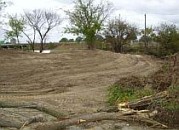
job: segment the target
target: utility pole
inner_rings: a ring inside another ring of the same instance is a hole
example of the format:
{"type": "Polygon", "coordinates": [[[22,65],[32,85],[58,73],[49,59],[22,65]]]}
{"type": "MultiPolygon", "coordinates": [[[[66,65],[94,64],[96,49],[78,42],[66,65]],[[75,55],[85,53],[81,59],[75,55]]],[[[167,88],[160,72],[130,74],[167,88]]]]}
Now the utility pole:
{"type": "Polygon", "coordinates": [[[145,47],[147,50],[147,43],[146,30],[146,23],[147,25],[146,20],[146,14],[144,15],[145,17],[145,29],[144,33],[145,39],[145,47]]]}
{"type": "Polygon", "coordinates": [[[145,34],[144,34],[146,38],[146,14],[144,15],[145,17],[145,34]]]}

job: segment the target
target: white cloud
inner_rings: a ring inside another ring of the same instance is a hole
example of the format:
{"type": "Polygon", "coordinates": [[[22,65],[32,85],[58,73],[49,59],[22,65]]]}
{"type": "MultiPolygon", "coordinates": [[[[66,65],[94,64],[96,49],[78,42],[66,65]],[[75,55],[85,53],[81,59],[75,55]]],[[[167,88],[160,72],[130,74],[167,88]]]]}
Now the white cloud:
{"type": "MultiPolygon", "coordinates": [[[[115,9],[111,16],[112,17],[118,16],[120,14],[121,17],[127,21],[128,21],[137,25],[138,27],[143,28],[144,24],[144,15],[146,12],[147,16],[147,25],[150,26],[155,26],[161,22],[172,23],[179,25],[179,15],[178,0],[108,0],[108,1],[113,3],[115,9]]],[[[62,17],[66,17],[64,12],[63,11],[63,10],[72,9],[74,0],[10,0],[14,3],[13,5],[6,8],[6,12],[9,13],[22,13],[24,9],[25,10],[30,10],[39,8],[44,9],[52,9],[58,12],[62,17]]],[[[63,27],[64,27],[69,24],[66,20],[56,32],[54,36],[53,33],[50,37],[50,41],[52,39],[60,41],[59,40],[62,36],[72,37],[63,33],[63,27]]],[[[102,1],[100,0],[95,0],[98,1],[102,1]]]]}
{"type": "Polygon", "coordinates": [[[124,18],[130,22],[133,22],[140,26],[143,26],[144,22],[144,15],[146,12],[147,16],[147,22],[149,26],[153,25],[154,26],[162,22],[178,24],[179,22],[179,15],[178,0],[109,0],[114,3],[115,7],[115,14],[121,14],[121,17],[124,18]]]}
{"type": "MultiPolygon", "coordinates": [[[[179,15],[178,0],[107,0],[112,3],[113,3],[115,10],[111,16],[115,16],[121,14],[121,18],[122,17],[132,22],[142,24],[140,22],[143,18],[145,13],[147,13],[148,17],[148,23],[151,24],[157,23],[165,21],[167,22],[169,21],[175,23],[179,22],[179,18],[178,20],[179,15]]],[[[11,0],[14,4],[11,6],[7,7],[6,11],[9,13],[19,13],[24,11],[22,10],[27,10],[40,8],[45,9],[52,9],[58,12],[63,16],[65,16],[63,10],[71,9],[73,4],[73,0],[11,0]]],[[[99,1],[101,0],[97,0],[95,1],[99,1]]]]}
{"type": "Polygon", "coordinates": [[[140,13],[147,13],[164,14],[175,14],[179,13],[178,2],[177,0],[130,0],[132,1],[128,0],[111,0],[116,6],[117,9],[123,9],[132,11],[140,13]]]}
{"type": "Polygon", "coordinates": [[[65,4],[72,4],[74,0],[55,0],[55,1],[65,4]]]}
{"type": "Polygon", "coordinates": [[[49,9],[57,11],[61,8],[66,9],[70,8],[69,7],[68,4],[64,3],[65,2],[60,2],[57,0],[13,0],[12,2],[14,3],[10,6],[6,8],[6,12],[11,13],[21,13],[25,10],[41,9],[49,9]]]}

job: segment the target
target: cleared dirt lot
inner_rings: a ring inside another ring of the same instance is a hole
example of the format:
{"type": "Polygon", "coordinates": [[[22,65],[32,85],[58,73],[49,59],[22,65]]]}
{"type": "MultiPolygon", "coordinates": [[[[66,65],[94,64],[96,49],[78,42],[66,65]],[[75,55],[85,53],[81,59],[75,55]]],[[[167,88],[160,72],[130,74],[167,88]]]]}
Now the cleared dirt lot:
{"type": "MultiPolygon", "coordinates": [[[[96,112],[100,108],[106,105],[106,95],[108,86],[112,84],[120,78],[125,76],[134,75],[147,75],[157,70],[160,65],[149,57],[136,55],[122,54],[117,54],[110,52],[97,50],[91,51],[83,49],[76,49],[72,47],[61,47],[59,50],[57,49],[50,54],[42,54],[9,50],[0,50],[0,100],[13,101],[15,102],[20,101],[30,101],[51,105],[63,113],[67,115],[75,115],[79,114],[96,112]]],[[[27,113],[31,113],[30,109],[27,113]]],[[[26,116],[28,119],[28,114],[26,116]]]]}

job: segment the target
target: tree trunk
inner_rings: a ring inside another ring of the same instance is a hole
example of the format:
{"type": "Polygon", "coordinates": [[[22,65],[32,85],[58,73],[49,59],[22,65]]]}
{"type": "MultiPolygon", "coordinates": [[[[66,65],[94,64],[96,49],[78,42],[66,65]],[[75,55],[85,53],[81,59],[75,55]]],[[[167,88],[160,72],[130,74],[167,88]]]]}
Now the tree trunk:
{"type": "Polygon", "coordinates": [[[121,43],[116,43],[114,47],[115,52],[117,53],[121,53],[122,51],[121,47],[122,49],[121,43]]]}
{"type": "MultiPolygon", "coordinates": [[[[149,118],[146,115],[145,117],[140,115],[140,112],[132,111],[132,110],[128,112],[113,112],[109,113],[103,112],[90,114],[77,116],[75,117],[67,118],[55,109],[52,106],[38,103],[28,102],[18,102],[6,101],[2,100],[4,101],[0,101],[0,107],[3,108],[25,108],[36,109],[40,111],[44,112],[55,117],[60,120],[60,119],[64,119],[66,120],[48,122],[38,123],[35,125],[30,126],[30,130],[58,130],[64,128],[68,126],[74,125],[78,125],[82,123],[94,122],[98,121],[107,120],[117,120],[131,122],[137,122],[145,124],[149,126],[153,126],[161,128],[166,128],[166,126],[149,118]]],[[[11,118],[9,118],[9,116],[6,116],[7,118],[4,119],[3,116],[0,116],[0,126],[6,127],[5,126],[9,127],[9,126],[17,128],[23,127],[24,129],[25,130],[27,128],[23,126],[25,126],[31,123],[36,122],[41,122],[43,118],[40,116],[39,116],[32,118],[25,122],[20,122],[11,118]]],[[[165,94],[161,96],[156,96],[155,100],[156,100],[164,96],[165,94]]],[[[129,106],[137,106],[133,104],[135,103],[130,103],[129,106]]],[[[151,101],[152,101],[151,97],[150,100],[151,101]]],[[[0,115],[2,115],[1,112],[0,115]]]]}
{"type": "Polygon", "coordinates": [[[65,116],[53,107],[52,106],[48,104],[49,105],[43,104],[42,104],[34,102],[20,102],[4,101],[0,101],[0,108],[24,108],[35,109],[39,111],[41,111],[50,115],[54,117],[59,118],[63,117],[65,116]]]}
{"type": "Polygon", "coordinates": [[[32,46],[32,50],[34,53],[35,47],[35,43],[33,41],[32,46]]]}
{"type": "Polygon", "coordinates": [[[59,130],[64,128],[68,126],[77,125],[84,123],[94,122],[98,121],[107,120],[117,120],[124,121],[135,122],[139,122],[145,124],[149,126],[154,126],[160,128],[164,128],[168,127],[164,125],[151,119],[139,116],[134,114],[136,113],[132,112],[122,114],[120,113],[106,113],[102,112],[100,113],[95,113],[87,115],[84,115],[61,121],[55,122],[53,122],[39,123],[34,126],[33,125],[33,130],[59,130]]]}
{"type": "Polygon", "coordinates": [[[18,44],[20,44],[19,38],[20,37],[16,36],[18,44]]]}
{"type": "Polygon", "coordinates": [[[10,115],[13,114],[5,111],[4,112],[1,108],[0,113],[0,127],[10,127],[19,128],[17,129],[21,128],[21,127],[23,124],[24,123],[20,121],[12,117],[14,116],[10,115]]]}
{"type": "Polygon", "coordinates": [[[0,127],[11,127],[19,129],[30,124],[40,122],[44,122],[46,121],[42,115],[40,115],[40,114],[29,118],[25,121],[21,121],[17,119],[14,117],[14,113],[9,113],[9,111],[4,111],[2,108],[0,111],[0,116],[1,114],[0,119],[0,127]]]}
{"type": "Polygon", "coordinates": [[[88,44],[88,49],[90,50],[94,50],[95,48],[95,36],[87,36],[86,40],[87,46],[88,44]]]}
{"type": "Polygon", "coordinates": [[[43,39],[40,44],[40,53],[42,53],[44,48],[43,39]]]}
{"type": "Polygon", "coordinates": [[[88,49],[90,50],[94,50],[95,48],[94,41],[87,41],[88,49]]]}

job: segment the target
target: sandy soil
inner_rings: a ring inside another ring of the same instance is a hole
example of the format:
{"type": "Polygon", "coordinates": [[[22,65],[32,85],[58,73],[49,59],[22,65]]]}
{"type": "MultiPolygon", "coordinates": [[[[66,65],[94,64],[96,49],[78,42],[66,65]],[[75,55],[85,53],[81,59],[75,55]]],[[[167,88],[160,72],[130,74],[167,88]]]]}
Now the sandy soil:
{"type": "Polygon", "coordinates": [[[110,52],[97,50],[91,51],[83,49],[76,49],[72,47],[59,48],[61,49],[57,49],[50,54],[43,54],[27,52],[16,51],[10,50],[0,50],[0,100],[21,101],[29,101],[40,102],[52,105],[63,113],[68,114],[66,115],[89,113],[96,112],[100,108],[106,105],[106,100],[107,88],[116,81],[120,78],[131,75],[147,75],[157,70],[159,66],[157,62],[149,57],[145,56],[125,54],[117,54],[110,52]]]}

